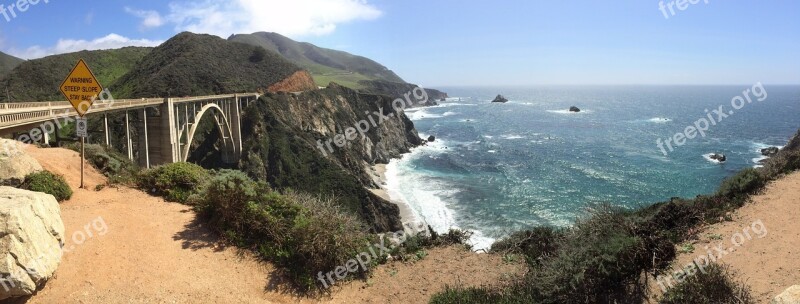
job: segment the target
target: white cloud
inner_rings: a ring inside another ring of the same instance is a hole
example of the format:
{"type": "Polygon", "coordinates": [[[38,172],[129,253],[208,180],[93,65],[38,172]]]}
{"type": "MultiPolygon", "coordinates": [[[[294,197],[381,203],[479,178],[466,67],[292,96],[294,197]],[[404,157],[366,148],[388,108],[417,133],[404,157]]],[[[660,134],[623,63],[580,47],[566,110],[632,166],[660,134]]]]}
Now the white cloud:
{"type": "Polygon", "coordinates": [[[141,29],[143,30],[160,27],[165,24],[166,20],[164,20],[159,12],[152,10],[139,10],[128,7],[124,8],[127,13],[142,19],[141,29]]]}
{"type": "Polygon", "coordinates": [[[170,12],[166,19],[170,22],[175,24],[176,31],[187,31],[212,34],[222,37],[226,37],[232,34],[249,33],[263,31],[277,32],[286,36],[323,35],[332,33],[336,28],[338,24],[359,20],[373,20],[381,16],[383,12],[363,0],[229,0],[204,0],[200,1],[189,1],[173,2],[169,5],[170,12]]]}
{"type": "Polygon", "coordinates": [[[24,50],[11,49],[7,52],[14,56],[25,59],[35,59],[51,55],[75,52],[85,50],[96,50],[115,49],[130,46],[152,47],[160,45],[163,41],[143,39],[132,39],[112,33],[106,36],[89,41],[85,40],[63,39],[59,39],[55,46],[50,47],[34,46],[28,48],[24,50]]]}

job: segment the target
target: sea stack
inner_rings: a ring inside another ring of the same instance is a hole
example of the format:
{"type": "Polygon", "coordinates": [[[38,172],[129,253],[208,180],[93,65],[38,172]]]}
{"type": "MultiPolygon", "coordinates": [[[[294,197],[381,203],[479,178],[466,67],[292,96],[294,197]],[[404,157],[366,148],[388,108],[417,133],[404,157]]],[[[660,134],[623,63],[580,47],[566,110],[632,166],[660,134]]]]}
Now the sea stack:
{"type": "Polygon", "coordinates": [[[498,95],[492,102],[493,103],[505,103],[509,101],[509,100],[502,95],[498,95]]]}
{"type": "Polygon", "coordinates": [[[716,153],[712,155],[709,157],[713,160],[715,160],[721,163],[726,162],[727,159],[725,155],[724,154],[716,153]]]}
{"type": "Polygon", "coordinates": [[[577,113],[582,111],[578,108],[579,107],[573,106],[571,107],[570,107],[569,111],[572,112],[577,113]]]}

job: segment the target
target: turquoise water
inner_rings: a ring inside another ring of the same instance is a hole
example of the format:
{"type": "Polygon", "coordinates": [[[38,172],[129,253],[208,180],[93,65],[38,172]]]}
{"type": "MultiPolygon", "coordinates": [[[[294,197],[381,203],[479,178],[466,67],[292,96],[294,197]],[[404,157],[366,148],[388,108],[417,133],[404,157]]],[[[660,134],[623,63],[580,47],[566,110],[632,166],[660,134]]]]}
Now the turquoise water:
{"type": "Polygon", "coordinates": [[[418,149],[387,166],[389,196],[409,204],[417,215],[441,232],[453,227],[475,231],[474,243],[478,249],[488,247],[492,241],[511,232],[539,225],[569,226],[590,204],[603,202],[632,208],[666,200],[672,197],[690,197],[715,191],[722,180],[744,168],[756,166],[760,156],[759,149],[769,146],[782,146],[800,127],[800,86],[764,86],[767,94],[764,101],[754,100],[709,129],[706,137],[691,139],[665,156],[656,143],[656,139],[666,140],[707,115],[705,109],[712,111],[723,105],[726,113],[732,109],[730,100],[752,85],[711,87],[693,86],[490,88],[439,88],[453,96],[437,107],[414,110],[408,112],[422,136],[435,135],[438,141],[418,149]],[[727,154],[728,162],[721,164],[708,160],[707,154],[716,152],[727,154]],[[490,104],[497,94],[504,94],[511,102],[504,104],[490,104]],[[574,104],[584,111],[576,114],[566,111],[574,104]]]}

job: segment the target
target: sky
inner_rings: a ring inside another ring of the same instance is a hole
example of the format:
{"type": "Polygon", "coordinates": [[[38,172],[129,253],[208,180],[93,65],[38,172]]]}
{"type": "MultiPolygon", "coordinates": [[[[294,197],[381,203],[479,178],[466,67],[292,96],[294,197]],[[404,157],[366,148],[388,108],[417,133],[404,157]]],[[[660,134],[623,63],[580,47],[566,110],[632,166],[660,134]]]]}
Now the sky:
{"type": "Polygon", "coordinates": [[[752,84],[759,81],[770,84],[800,84],[800,1],[712,0],[675,0],[563,1],[377,0],[143,0],[136,1],[114,0],[0,0],[0,51],[26,59],[87,49],[108,49],[132,45],[155,46],[182,31],[213,34],[225,38],[235,33],[276,32],[295,39],[368,57],[390,68],[407,81],[428,86],[627,85],[633,84],[666,85],[752,84]]]}

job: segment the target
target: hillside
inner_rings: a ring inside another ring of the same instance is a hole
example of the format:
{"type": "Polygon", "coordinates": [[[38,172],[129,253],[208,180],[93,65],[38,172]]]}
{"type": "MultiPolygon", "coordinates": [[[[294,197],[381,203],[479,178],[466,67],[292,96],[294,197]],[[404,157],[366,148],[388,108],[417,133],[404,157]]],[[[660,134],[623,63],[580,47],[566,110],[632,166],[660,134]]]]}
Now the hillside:
{"type": "MultiPolygon", "coordinates": [[[[107,88],[112,84],[122,76],[130,71],[140,60],[150,53],[153,48],[127,47],[122,49],[89,51],[84,51],[50,56],[35,60],[25,61],[0,81],[0,87],[8,88],[12,102],[62,100],[63,96],[59,91],[60,85],[79,59],[84,59],[99,79],[100,83],[107,88]]],[[[0,101],[8,102],[6,94],[0,94],[0,101]]]]}
{"type": "Polygon", "coordinates": [[[375,186],[367,170],[368,166],[377,163],[386,163],[422,143],[413,124],[403,113],[392,113],[391,106],[392,98],[380,95],[364,94],[342,86],[332,85],[325,89],[296,94],[268,94],[262,97],[260,102],[247,108],[242,127],[245,144],[240,168],[254,178],[267,181],[276,189],[290,188],[315,194],[335,194],[341,204],[349,210],[358,214],[377,231],[395,230],[400,227],[400,216],[398,207],[374,195],[365,188],[375,186]],[[334,147],[334,151],[321,152],[317,144],[333,138],[347,128],[356,126],[359,121],[368,119],[366,113],[377,112],[379,107],[383,108],[386,115],[396,115],[400,117],[386,120],[376,128],[372,128],[342,148],[334,147]]]}
{"type": "MultiPolygon", "coordinates": [[[[115,93],[119,96],[137,98],[160,96],[190,96],[259,91],[266,92],[270,86],[278,83],[302,69],[276,54],[245,44],[230,42],[212,35],[201,35],[185,32],[177,35],[156,48],[129,73],[117,81],[115,93]]],[[[297,91],[313,88],[313,84],[303,84],[302,87],[292,89],[297,91]]]]}
{"type": "Polygon", "coordinates": [[[4,76],[13,70],[15,67],[24,62],[24,60],[19,58],[14,57],[10,55],[0,52],[0,77],[4,76]]]}
{"type": "Polygon", "coordinates": [[[233,35],[228,40],[262,47],[279,54],[296,64],[311,72],[318,86],[327,86],[331,81],[352,88],[362,88],[358,81],[367,80],[383,80],[393,82],[405,82],[399,76],[384,66],[370,59],[341,51],[318,47],[310,43],[298,42],[275,33],[259,32],[260,33],[233,35]]]}

